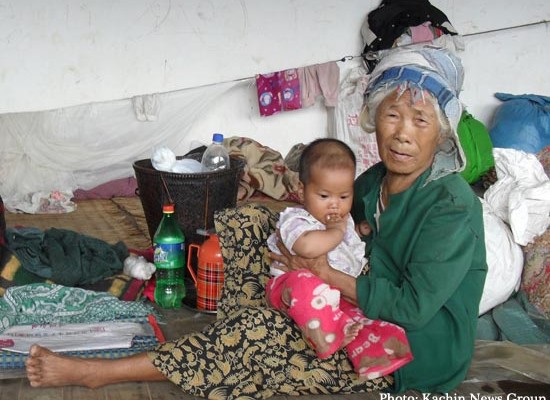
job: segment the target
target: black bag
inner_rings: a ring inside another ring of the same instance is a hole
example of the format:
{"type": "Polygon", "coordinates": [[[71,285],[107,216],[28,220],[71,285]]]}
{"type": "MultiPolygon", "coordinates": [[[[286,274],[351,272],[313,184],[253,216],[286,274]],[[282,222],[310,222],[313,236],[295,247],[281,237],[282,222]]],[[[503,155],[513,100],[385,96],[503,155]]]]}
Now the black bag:
{"type": "Polygon", "coordinates": [[[369,72],[373,70],[378,61],[374,55],[377,51],[392,48],[395,41],[400,36],[410,27],[416,26],[426,22],[439,29],[445,34],[454,35],[459,35],[450,23],[446,15],[440,10],[432,5],[426,0],[383,0],[379,7],[369,13],[361,29],[361,33],[364,44],[362,55],[366,67],[369,72]]]}

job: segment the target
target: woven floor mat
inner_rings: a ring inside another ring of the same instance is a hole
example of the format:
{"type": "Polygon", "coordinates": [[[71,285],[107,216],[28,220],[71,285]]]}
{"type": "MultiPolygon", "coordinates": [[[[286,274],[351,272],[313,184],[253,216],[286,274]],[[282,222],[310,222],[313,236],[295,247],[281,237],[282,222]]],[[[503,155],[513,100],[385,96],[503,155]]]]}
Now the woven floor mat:
{"type": "Polygon", "coordinates": [[[66,229],[81,233],[104,241],[113,244],[122,240],[129,248],[146,249],[151,245],[147,229],[143,230],[145,219],[139,197],[124,198],[81,200],[76,202],[77,206],[76,211],[70,213],[56,214],[18,214],[6,212],[6,223],[8,227],[22,226],[38,228],[44,230],[52,227],[66,229]]]}

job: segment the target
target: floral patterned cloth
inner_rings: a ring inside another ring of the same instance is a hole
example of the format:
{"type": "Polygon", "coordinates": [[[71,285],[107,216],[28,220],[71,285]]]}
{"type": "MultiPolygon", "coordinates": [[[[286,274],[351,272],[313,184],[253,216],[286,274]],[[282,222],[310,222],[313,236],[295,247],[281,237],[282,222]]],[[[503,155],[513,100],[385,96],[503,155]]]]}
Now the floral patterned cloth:
{"type": "MultiPolygon", "coordinates": [[[[550,227],[546,232],[536,238],[534,241],[523,248],[524,258],[524,264],[521,288],[526,292],[528,300],[542,313],[548,318],[550,318],[550,227]]],[[[537,157],[543,166],[546,174],[550,176],[550,145],[540,151],[537,155],[537,157]]]]}
{"type": "Polygon", "coordinates": [[[188,334],[177,340],[160,345],[148,354],[155,366],[185,392],[197,396],[224,399],[265,399],[275,395],[343,394],[387,389],[393,382],[392,375],[368,381],[359,381],[345,351],[339,351],[329,358],[321,360],[304,340],[300,331],[290,319],[279,311],[267,307],[265,300],[265,285],[270,276],[266,240],[275,227],[277,215],[266,208],[255,204],[248,204],[218,213],[215,218],[216,230],[220,240],[225,267],[224,286],[218,306],[217,321],[207,327],[201,332],[188,334]]]}
{"type": "Polygon", "coordinates": [[[232,157],[243,159],[246,161],[245,167],[239,183],[238,200],[245,200],[249,198],[257,191],[277,200],[288,200],[292,201],[297,199],[298,183],[298,173],[288,168],[285,161],[280,153],[249,138],[237,136],[224,139],[224,144],[232,157]]]}
{"type": "Polygon", "coordinates": [[[138,301],[122,301],[111,294],[47,283],[34,283],[32,284],[10,287],[0,299],[0,333],[10,327],[20,325],[66,323],[86,323],[119,320],[130,318],[145,318],[149,315],[155,314],[155,309],[147,303],[138,301]]]}

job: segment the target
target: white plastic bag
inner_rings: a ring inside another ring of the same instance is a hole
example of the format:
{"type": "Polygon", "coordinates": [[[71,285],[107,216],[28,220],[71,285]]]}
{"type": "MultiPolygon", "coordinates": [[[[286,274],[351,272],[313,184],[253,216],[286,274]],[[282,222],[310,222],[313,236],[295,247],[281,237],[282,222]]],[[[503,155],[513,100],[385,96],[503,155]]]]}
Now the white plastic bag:
{"type": "Polygon", "coordinates": [[[186,174],[184,173],[200,173],[202,169],[201,163],[193,159],[177,159],[172,150],[165,146],[161,145],[154,148],[151,158],[152,166],[157,170],[161,171],[186,174]]]}
{"type": "Polygon", "coordinates": [[[504,303],[515,292],[519,289],[524,261],[523,253],[521,247],[514,241],[512,233],[506,223],[496,215],[489,204],[482,199],[485,235],[486,251],[486,258],[488,266],[488,271],[480,304],[479,315],[481,315],[498,305],[504,303]]]}
{"type": "Polygon", "coordinates": [[[546,174],[542,165],[535,155],[520,150],[500,148],[494,148],[493,152],[498,180],[485,192],[484,198],[498,216],[510,225],[515,242],[523,246],[533,241],[535,237],[545,232],[550,223],[550,180],[546,174]]]}

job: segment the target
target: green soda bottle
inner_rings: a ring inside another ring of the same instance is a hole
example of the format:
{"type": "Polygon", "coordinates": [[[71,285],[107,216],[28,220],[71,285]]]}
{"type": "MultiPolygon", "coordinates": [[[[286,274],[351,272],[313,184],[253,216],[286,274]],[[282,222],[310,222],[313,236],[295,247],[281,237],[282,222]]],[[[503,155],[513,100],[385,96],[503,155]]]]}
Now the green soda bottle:
{"type": "Polygon", "coordinates": [[[185,237],[178,223],[174,214],[174,204],[163,205],[163,217],[157,229],[153,239],[154,253],[154,259],[156,283],[154,294],[155,301],[161,308],[180,308],[182,305],[182,300],[186,294],[184,279],[185,253],[185,237]]]}

